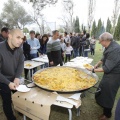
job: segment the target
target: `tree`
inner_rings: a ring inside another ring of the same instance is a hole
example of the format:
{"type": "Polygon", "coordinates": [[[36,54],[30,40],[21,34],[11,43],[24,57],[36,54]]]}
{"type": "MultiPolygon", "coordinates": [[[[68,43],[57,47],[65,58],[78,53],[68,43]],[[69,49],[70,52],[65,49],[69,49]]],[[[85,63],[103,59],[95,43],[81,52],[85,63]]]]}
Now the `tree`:
{"type": "Polygon", "coordinates": [[[98,21],[98,23],[96,32],[96,36],[97,38],[101,35],[102,31],[102,22],[100,18],[98,21]]]}
{"type": "Polygon", "coordinates": [[[74,11],[73,12],[74,8],[74,4],[72,0],[66,0],[68,1],[64,1],[63,4],[63,8],[65,12],[64,11],[65,15],[62,15],[65,17],[61,19],[65,22],[64,23],[67,23],[65,25],[67,28],[67,32],[73,32],[73,25],[74,25],[73,21],[73,17],[74,11]],[[66,22],[66,21],[67,21],[68,22],[66,22]]]}
{"type": "Polygon", "coordinates": [[[84,31],[84,25],[82,24],[81,26],[81,30],[84,31]]]}
{"type": "Polygon", "coordinates": [[[116,28],[115,29],[114,35],[114,39],[118,41],[119,39],[120,41],[120,14],[119,16],[116,28]]]}
{"type": "Polygon", "coordinates": [[[112,29],[111,20],[110,22],[109,17],[107,21],[106,32],[112,33],[111,32],[111,27],[112,29]]]}
{"type": "Polygon", "coordinates": [[[29,32],[28,28],[24,28],[23,31],[26,35],[27,32],[28,34],[29,32]]]}
{"type": "Polygon", "coordinates": [[[79,33],[80,33],[80,30],[79,19],[77,15],[76,18],[74,26],[74,32],[79,33]]]}
{"type": "Polygon", "coordinates": [[[91,36],[97,37],[96,36],[96,32],[97,28],[95,20],[94,21],[92,27],[91,36]]]}
{"type": "Polygon", "coordinates": [[[4,22],[8,21],[7,22],[10,26],[10,28],[18,28],[23,29],[25,25],[32,23],[33,21],[30,15],[28,15],[24,8],[17,2],[16,2],[13,0],[9,0],[8,2],[4,4],[3,12],[2,12],[1,16],[4,22]]]}
{"type": "Polygon", "coordinates": [[[89,1],[88,6],[88,32],[90,33],[92,23],[93,23],[94,18],[94,14],[95,10],[96,0],[87,0],[89,1]]]}
{"type": "MultiPolygon", "coordinates": [[[[43,35],[44,33],[45,26],[44,23],[45,19],[44,18],[44,14],[43,16],[42,12],[45,8],[47,5],[52,5],[56,3],[57,3],[58,0],[30,0],[28,1],[32,3],[33,11],[33,18],[35,22],[38,26],[40,31],[40,34],[43,35]]],[[[21,1],[27,2],[27,0],[23,0],[21,1]]]]}
{"type": "Polygon", "coordinates": [[[114,0],[114,7],[112,19],[113,29],[112,28],[113,31],[112,32],[114,36],[115,28],[116,24],[119,12],[120,6],[120,0],[114,0]]]}

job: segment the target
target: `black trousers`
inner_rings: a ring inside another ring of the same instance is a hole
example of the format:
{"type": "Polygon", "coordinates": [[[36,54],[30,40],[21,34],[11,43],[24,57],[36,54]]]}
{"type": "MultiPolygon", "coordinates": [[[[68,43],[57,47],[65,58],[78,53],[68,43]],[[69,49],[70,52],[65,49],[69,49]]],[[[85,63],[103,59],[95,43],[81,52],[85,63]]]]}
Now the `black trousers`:
{"type": "Polygon", "coordinates": [[[91,55],[94,55],[95,53],[95,49],[91,48],[91,55]]]}
{"type": "MultiPolygon", "coordinates": [[[[11,91],[8,86],[9,85],[1,84],[0,85],[0,94],[2,98],[3,108],[5,114],[7,118],[7,120],[16,120],[16,119],[13,113],[12,106],[11,92],[11,91]]],[[[14,90],[13,92],[15,92],[14,90]]]]}
{"type": "Polygon", "coordinates": [[[66,54],[65,62],[70,61],[71,54],[70,56],[70,54],[66,54]]]}
{"type": "Polygon", "coordinates": [[[103,110],[103,114],[107,117],[110,118],[112,115],[112,111],[111,113],[112,109],[113,108],[105,108],[104,106],[103,110]]]}

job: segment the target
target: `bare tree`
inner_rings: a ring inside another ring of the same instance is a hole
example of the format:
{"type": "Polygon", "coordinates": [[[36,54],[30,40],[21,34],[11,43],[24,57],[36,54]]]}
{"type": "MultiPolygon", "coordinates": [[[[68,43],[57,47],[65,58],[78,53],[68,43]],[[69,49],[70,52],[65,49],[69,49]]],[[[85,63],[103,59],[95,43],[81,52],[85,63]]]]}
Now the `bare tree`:
{"type": "Polygon", "coordinates": [[[74,4],[72,0],[66,0],[68,1],[63,1],[63,9],[65,10],[65,14],[62,19],[64,21],[65,25],[65,30],[66,28],[68,32],[73,32],[73,22],[74,8],[74,4]]]}
{"type": "Polygon", "coordinates": [[[71,26],[70,25],[70,21],[68,17],[64,15],[63,15],[58,19],[62,20],[62,21],[64,25],[61,27],[63,27],[65,31],[70,32],[71,32],[70,28],[71,26]]]}
{"type": "Polygon", "coordinates": [[[48,5],[55,5],[53,4],[57,3],[58,0],[23,0],[21,1],[27,2],[31,2],[32,4],[33,9],[34,11],[33,15],[33,19],[38,26],[41,34],[44,34],[44,23],[45,19],[44,18],[44,14],[42,12],[44,8],[48,5]]]}
{"type": "Polygon", "coordinates": [[[114,32],[112,32],[114,35],[116,23],[117,21],[120,8],[120,0],[114,0],[114,7],[112,19],[113,29],[112,31],[114,32]]]}
{"type": "Polygon", "coordinates": [[[88,31],[90,34],[92,24],[94,19],[95,5],[96,7],[96,0],[87,0],[89,1],[88,6],[88,31]]]}

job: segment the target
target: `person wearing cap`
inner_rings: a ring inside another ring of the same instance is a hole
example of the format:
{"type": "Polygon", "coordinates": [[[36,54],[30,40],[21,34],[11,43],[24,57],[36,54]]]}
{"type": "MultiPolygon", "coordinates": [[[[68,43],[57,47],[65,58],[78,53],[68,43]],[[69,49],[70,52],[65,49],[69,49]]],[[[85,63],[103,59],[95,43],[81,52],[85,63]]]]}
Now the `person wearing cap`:
{"type": "Polygon", "coordinates": [[[15,92],[17,86],[18,88],[20,81],[20,79],[21,75],[24,68],[24,59],[23,52],[21,46],[21,45],[23,42],[24,35],[22,31],[19,29],[15,29],[11,30],[8,36],[8,40],[0,43],[0,94],[2,99],[3,107],[4,112],[7,118],[7,120],[16,120],[16,118],[13,113],[11,103],[12,105],[11,95],[11,91],[14,92],[15,92]]]}
{"type": "Polygon", "coordinates": [[[98,92],[95,95],[96,102],[103,108],[103,113],[100,117],[99,120],[108,120],[112,115],[112,110],[114,103],[117,92],[120,86],[120,45],[116,42],[113,40],[113,36],[110,33],[106,32],[101,35],[100,35],[99,39],[99,43],[104,47],[105,47],[105,51],[103,52],[103,56],[101,60],[94,66],[94,69],[87,69],[93,72],[102,72],[104,73],[101,81],[98,87],[99,88],[102,90],[98,92]],[[99,66],[102,65],[102,67],[99,66]]]}

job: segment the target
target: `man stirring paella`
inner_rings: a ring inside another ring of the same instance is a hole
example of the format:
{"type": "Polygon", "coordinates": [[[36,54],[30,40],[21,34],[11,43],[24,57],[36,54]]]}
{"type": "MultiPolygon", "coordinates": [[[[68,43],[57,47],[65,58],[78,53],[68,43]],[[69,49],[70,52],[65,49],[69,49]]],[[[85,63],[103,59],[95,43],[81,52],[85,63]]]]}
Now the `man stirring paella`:
{"type": "Polygon", "coordinates": [[[111,113],[114,103],[117,92],[120,85],[120,45],[113,40],[113,36],[110,33],[106,32],[101,35],[100,35],[99,39],[99,43],[104,47],[105,47],[105,51],[103,53],[103,57],[94,67],[94,69],[87,69],[93,72],[104,72],[102,79],[99,85],[99,88],[101,88],[101,91],[97,93],[96,93],[95,97],[96,101],[99,105],[103,107],[103,113],[99,118],[99,120],[107,120],[111,117],[112,113],[111,113]],[[103,67],[99,68],[101,64],[102,66],[103,67]]]}

